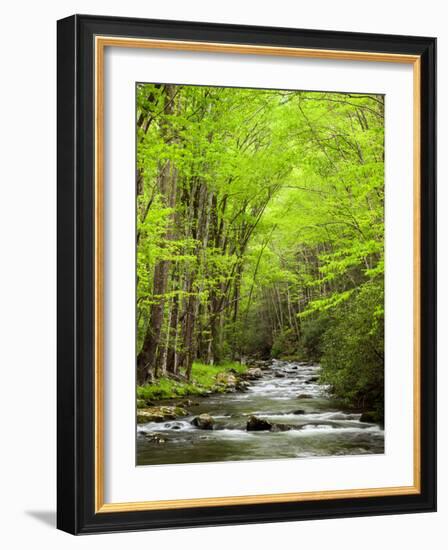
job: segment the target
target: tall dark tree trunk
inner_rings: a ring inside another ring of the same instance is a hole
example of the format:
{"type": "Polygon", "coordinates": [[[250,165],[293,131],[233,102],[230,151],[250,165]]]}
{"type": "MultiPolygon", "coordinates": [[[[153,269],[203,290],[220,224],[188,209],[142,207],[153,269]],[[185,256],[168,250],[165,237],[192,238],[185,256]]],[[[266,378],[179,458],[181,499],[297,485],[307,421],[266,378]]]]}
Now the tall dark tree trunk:
{"type": "Polygon", "coordinates": [[[219,311],[220,305],[220,301],[217,297],[216,292],[213,292],[209,302],[209,320],[210,340],[208,348],[207,364],[212,364],[219,363],[222,358],[220,345],[221,339],[220,335],[221,319],[221,312],[219,311]]]}
{"type": "Polygon", "coordinates": [[[184,365],[186,377],[189,381],[191,377],[192,365],[195,357],[196,347],[196,343],[194,337],[197,312],[197,297],[191,294],[188,300],[185,328],[183,365],[184,365]]]}
{"type": "MultiPolygon", "coordinates": [[[[175,294],[172,299],[170,315],[171,315],[169,326],[170,344],[167,349],[166,366],[167,373],[177,374],[178,358],[177,347],[178,349],[178,336],[179,314],[179,299],[178,294],[175,294]]],[[[177,271],[175,269],[173,284],[173,289],[179,290],[179,279],[177,271]]]]}
{"type": "Polygon", "coordinates": [[[157,264],[154,270],[154,278],[153,293],[156,301],[152,306],[149,324],[145,336],[141,350],[137,358],[137,368],[139,383],[144,383],[157,376],[157,354],[160,341],[164,310],[164,300],[163,295],[165,291],[167,282],[169,265],[168,261],[162,261],[157,264]]]}
{"type": "MultiPolygon", "coordinates": [[[[167,289],[170,264],[169,260],[162,260],[156,264],[154,271],[152,292],[154,301],[151,307],[150,317],[141,350],[137,357],[137,379],[140,384],[147,382],[158,375],[159,363],[159,349],[161,342],[161,335],[164,316],[165,294],[167,289]]],[[[177,170],[171,160],[166,160],[160,171],[158,181],[158,188],[162,202],[168,207],[173,208],[175,204],[176,196],[177,170]]],[[[174,111],[174,85],[165,85],[165,103],[164,114],[169,117],[174,111]]],[[[167,143],[174,137],[170,135],[170,121],[165,120],[161,127],[161,133],[167,143]]],[[[172,229],[169,223],[162,242],[172,238],[172,229]]]]}

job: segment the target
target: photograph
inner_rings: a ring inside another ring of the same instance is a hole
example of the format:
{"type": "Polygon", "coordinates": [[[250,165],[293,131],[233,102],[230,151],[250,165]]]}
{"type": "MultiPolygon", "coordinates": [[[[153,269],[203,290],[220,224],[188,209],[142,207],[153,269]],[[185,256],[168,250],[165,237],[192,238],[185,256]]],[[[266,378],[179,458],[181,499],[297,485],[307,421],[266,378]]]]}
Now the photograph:
{"type": "Polygon", "coordinates": [[[384,401],[384,303],[385,95],[370,93],[241,88],[140,82],[135,85],[136,187],[136,357],[128,369],[136,369],[136,466],[384,454],[385,450],[384,401]]]}

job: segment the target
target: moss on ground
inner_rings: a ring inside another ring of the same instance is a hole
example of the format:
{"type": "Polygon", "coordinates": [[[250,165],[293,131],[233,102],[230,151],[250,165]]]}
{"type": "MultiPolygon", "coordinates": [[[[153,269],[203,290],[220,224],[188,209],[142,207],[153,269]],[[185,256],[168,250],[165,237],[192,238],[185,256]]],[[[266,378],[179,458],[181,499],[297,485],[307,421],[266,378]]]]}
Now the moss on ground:
{"type": "Polygon", "coordinates": [[[147,401],[156,401],[162,399],[170,399],[182,397],[193,396],[207,395],[213,392],[221,392],[225,391],[225,386],[218,384],[216,378],[219,373],[231,373],[242,374],[248,370],[246,366],[236,362],[229,362],[219,365],[206,365],[198,362],[194,362],[192,367],[191,380],[183,382],[177,381],[170,378],[164,377],[151,384],[137,387],[137,399],[147,401]]]}

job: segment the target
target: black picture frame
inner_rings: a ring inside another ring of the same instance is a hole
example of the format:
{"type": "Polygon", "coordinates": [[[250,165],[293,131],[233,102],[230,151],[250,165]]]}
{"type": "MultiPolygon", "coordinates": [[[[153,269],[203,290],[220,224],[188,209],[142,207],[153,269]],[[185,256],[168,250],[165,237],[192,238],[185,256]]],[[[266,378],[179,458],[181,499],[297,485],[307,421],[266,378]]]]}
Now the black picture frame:
{"type": "Polygon", "coordinates": [[[436,42],[434,38],[202,23],[75,15],[58,21],[57,31],[58,151],[57,157],[58,199],[58,307],[58,358],[57,407],[58,425],[57,490],[58,494],[57,527],[73,534],[168,528],[349,517],[435,511],[436,507],[436,124],[436,42]],[[421,487],[419,494],[362,497],[319,500],[214,506],[173,509],[122,511],[95,513],[95,467],[94,288],[95,266],[94,228],[95,218],[94,176],[95,152],[94,103],[94,39],[97,35],[316,49],[418,55],[421,60],[421,200],[420,209],[421,259],[420,326],[421,348],[421,487]]]}

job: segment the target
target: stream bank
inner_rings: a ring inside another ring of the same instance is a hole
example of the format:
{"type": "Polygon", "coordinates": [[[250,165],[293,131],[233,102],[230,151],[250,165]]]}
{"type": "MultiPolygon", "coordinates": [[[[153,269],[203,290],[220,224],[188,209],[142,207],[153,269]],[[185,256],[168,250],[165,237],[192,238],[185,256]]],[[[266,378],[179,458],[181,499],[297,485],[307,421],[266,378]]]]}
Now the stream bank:
{"type": "Polygon", "coordinates": [[[137,425],[137,465],[230,461],[239,460],[370,454],[380,454],[384,452],[384,431],[381,425],[371,422],[360,422],[361,414],[344,409],[328,395],[326,387],[318,383],[320,366],[302,363],[273,360],[251,377],[229,373],[235,380],[234,388],[230,388],[230,392],[165,401],[162,407],[177,408],[170,418],[144,419],[137,425]],[[244,388],[238,385],[241,381],[245,382],[244,388]]]}

